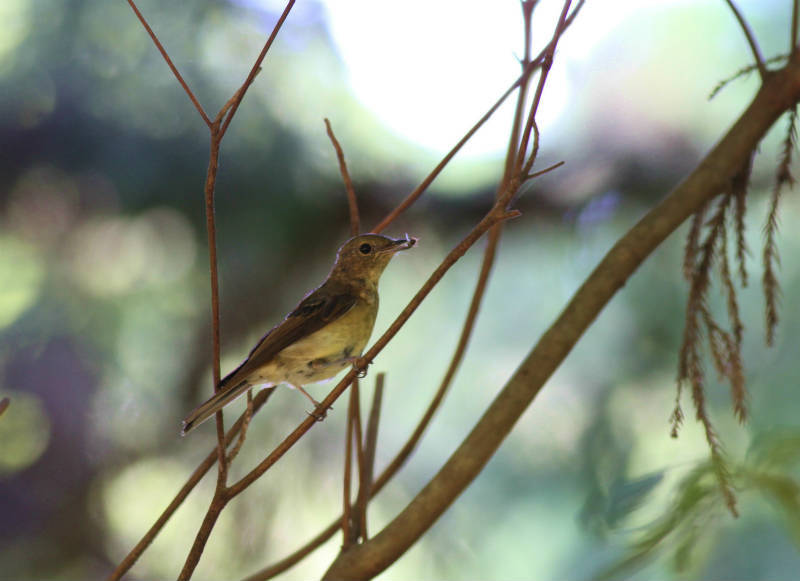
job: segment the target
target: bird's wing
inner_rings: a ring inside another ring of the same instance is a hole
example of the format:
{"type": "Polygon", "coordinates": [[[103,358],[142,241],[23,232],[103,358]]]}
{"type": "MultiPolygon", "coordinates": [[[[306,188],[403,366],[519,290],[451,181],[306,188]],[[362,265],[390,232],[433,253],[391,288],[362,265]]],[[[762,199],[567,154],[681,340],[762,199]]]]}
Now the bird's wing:
{"type": "Polygon", "coordinates": [[[313,333],[342,316],[354,306],[357,300],[356,296],[341,289],[327,289],[323,286],[310,294],[280,323],[268,332],[253,349],[246,360],[221,381],[221,387],[237,384],[245,380],[253,372],[270,361],[281,351],[295,342],[313,333]]]}

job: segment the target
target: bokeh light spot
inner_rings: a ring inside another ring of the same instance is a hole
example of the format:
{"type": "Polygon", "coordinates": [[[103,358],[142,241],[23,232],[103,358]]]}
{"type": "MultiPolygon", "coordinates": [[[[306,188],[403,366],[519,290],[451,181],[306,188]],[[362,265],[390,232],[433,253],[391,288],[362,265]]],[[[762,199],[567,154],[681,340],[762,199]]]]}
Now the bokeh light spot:
{"type": "Polygon", "coordinates": [[[29,393],[15,391],[1,390],[0,397],[7,397],[11,400],[9,406],[0,418],[0,440],[3,444],[0,448],[0,475],[7,475],[26,468],[34,463],[40,457],[47,447],[50,433],[49,422],[41,401],[37,396],[29,393]]]}
{"type": "Polygon", "coordinates": [[[35,166],[22,175],[17,181],[11,193],[8,205],[9,223],[15,232],[24,239],[42,246],[49,246],[58,243],[64,233],[71,227],[77,211],[78,191],[73,179],[58,169],[48,166],[35,166]]]}
{"type": "Polygon", "coordinates": [[[133,219],[116,217],[91,219],[78,230],[72,245],[71,254],[72,272],[79,283],[92,293],[101,296],[125,293],[147,285],[168,283],[180,279],[190,270],[194,262],[196,250],[192,231],[185,218],[177,212],[168,208],[156,208],[133,219]]]}
{"type": "Polygon", "coordinates": [[[0,329],[8,326],[18,319],[35,301],[38,296],[44,276],[44,267],[43,262],[34,248],[14,238],[3,236],[0,240],[0,279],[3,283],[0,287],[0,329]]]}
{"type": "Polygon", "coordinates": [[[12,63],[15,51],[22,42],[28,36],[31,27],[30,8],[31,3],[27,0],[3,0],[0,4],[0,20],[3,24],[0,36],[0,69],[12,63]]]}

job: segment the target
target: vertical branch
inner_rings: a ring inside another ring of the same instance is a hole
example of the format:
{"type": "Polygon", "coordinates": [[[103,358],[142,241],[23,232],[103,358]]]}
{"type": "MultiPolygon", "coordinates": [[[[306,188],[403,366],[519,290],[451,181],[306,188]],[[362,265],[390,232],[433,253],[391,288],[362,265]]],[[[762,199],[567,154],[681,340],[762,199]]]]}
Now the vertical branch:
{"type": "Polygon", "coordinates": [[[346,191],[348,202],[350,216],[351,236],[357,236],[360,231],[360,223],[358,205],[355,192],[345,159],[344,153],[333,131],[329,120],[325,117],[324,121],[328,135],[336,152],[340,171],[346,191]]]}
{"type": "Polygon", "coordinates": [[[363,469],[360,474],[359,490],[355,507],[355,518],[360,528],[360,538],[366,541],[368,537],[367,521],[366,516],[368,502],[372,495],[372,489],[374,473],[374,464],[377,445],[378,428],[385,380],[385,373],[378,373],[375,384],[372,405],[370,410],[364,444],[364,458],[363,469]]]}
{"type": "Polygon", "coordinates": [[[345,452],[343,482],[343,509],[341,522],[342,536],[342,550],[345,550],[351,543],[351,536],[350,532],[351,520],[351,487],[352,465],[352,448],[354,424],[354,408],[355,390],[351,389],[345,432],[345,452]]]}
{"type": "Polygon", "coordinates": [[[791,59],[795,58],[795,53],[798,48],[797,40],[798,30],[798,12],[800,8],[800,0],[793,0],[792,7],[791,28],[790,37],[789,58],[791,59]]]}
{"type": "MultiPolygon", "coordinates": [[[[219,125],[219,116],[212,126],[212,134],[210,147],[209,162],[205,186],[205,203],[206,225],[208,242],[212,316],[212,372],[214,389],[215,393],[219,391],[221,378],[220,365],[220,346],[219,293],[214,198],[215,185],[218,168],[219,149],[220,143],[215,130],[219,125]]],[[[223,414],[222,410],[218,410],[215,415],[216,423],[218,459],[218,486],[224,487],[227,479],[227,461],[225,451],[225,435],[223,414]]]]}

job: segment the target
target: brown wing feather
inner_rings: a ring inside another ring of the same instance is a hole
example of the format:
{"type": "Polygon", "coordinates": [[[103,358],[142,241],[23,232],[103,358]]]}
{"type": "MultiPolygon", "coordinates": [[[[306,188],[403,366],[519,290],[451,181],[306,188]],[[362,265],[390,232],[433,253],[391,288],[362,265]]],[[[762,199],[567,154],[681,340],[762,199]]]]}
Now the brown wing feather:
{"type": "Polygon", "coordinates": [[[349,293],[342,289],[326,289],[324,285],[307,296],[284,320],[269,331],[252,350],[247,359],[221,381],[221,386],[234,385],[246,380],[249,375],[272,359],[278,353],[293,343],[304,337],[309,335],[342,316],[355,305],[357,298],[353,293],[349,293]]]}

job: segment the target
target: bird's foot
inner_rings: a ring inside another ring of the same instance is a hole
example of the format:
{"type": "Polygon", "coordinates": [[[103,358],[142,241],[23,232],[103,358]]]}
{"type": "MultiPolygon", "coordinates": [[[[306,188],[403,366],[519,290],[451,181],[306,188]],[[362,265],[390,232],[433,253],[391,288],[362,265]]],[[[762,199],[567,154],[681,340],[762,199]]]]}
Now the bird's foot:
{"type": "Polygon", "coordinates": [[[351,357],[346,360],[351,363],[354,369],[357,370],[357,378],[365,378],[367,374],[368,366],[373,362],[363,357],[351,357]]]}
{"type": "Polygon", "coordinates": [[[326,417],[327,413],[327,409],[323,407],[318,404],[318,406],[314,410],[310,412],[306,412],[307,415],[314,418],[315,420],[319,422],[323,421],[326,417]]]}

